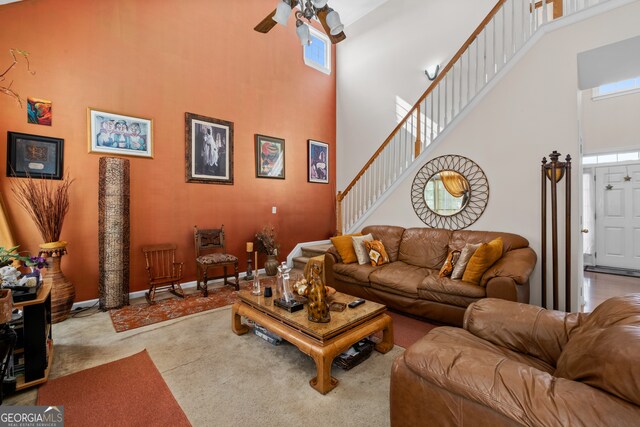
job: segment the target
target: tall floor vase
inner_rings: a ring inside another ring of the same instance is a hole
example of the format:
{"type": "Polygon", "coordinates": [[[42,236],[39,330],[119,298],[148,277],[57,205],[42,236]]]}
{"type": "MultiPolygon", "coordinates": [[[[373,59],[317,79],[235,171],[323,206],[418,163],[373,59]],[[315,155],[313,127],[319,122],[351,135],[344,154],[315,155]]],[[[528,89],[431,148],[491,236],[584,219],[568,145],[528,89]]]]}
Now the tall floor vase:
{"type": "Polygon", "coordinates": [[[75,299],[75,289],[73,285],[65,276],[61,270],[61,257],[67,253],[66,247],[67,243],[62,241],[60,242],[47,243],[40,245],[39,255],[46,258],[48,266],[42,278],[44,284],[51,284],[51,319],[52,323],[57,323],[63,321],[68,317],[75,299]]]}

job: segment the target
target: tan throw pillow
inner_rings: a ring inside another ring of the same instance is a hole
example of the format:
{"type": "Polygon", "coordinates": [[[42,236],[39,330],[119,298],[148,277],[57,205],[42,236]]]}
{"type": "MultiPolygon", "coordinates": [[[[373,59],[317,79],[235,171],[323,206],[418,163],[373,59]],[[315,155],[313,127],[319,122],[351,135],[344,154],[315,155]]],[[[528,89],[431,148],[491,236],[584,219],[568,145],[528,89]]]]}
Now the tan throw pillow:
{"type": "Polygon", "coordinates": [[[469,261],[471,257],[480,246],[482,244],[478,243],[479,244],[467,244],[462,250],[459,258],[457,263],[454,267],[453,271],[451,275],[451,279],[455,279],[457,280],[462,279],[464,272],[469,261]]]}
{"type": "Polygon", "coordinates": [[[365,242],[374,240],[371,233],[360,236],[352,236],[352,242],[355,252],[357,258],[358,264],[362,265],[366,264],[370,262],[370,258],[369,257],[368,252],[365,247],[365,242]]]}
{"type": "Polygon", "coordinates": [[[490,242],[481,244],[470,259],[464,272],[462,280],[474,284],[479,285],[483,274],[498,260],[502,257],[503,245],[503,241],[501,237],[498,237],[490,242]]]}
{"type": "Polygon", "coordinates": [[[361,236],[361,232],[357,234],[353,234],[331,237],[331,242],[338,252],[344,264],[354,263],[357,259],[353,246],[352,239],[353,236],[361,236]]]}
{"type": "Polygon", "coordinates": [[[382,242],[378,240],[371,241],[366,241],[365,246],[368,252],[372,266],[379,266],[384,264],[389,263],[389,258],[387,253],[382,242]]]}
{"type": "Polygon", "coordinates": [[[439,273],[439,277],[447,277],[451,275],[455,266],[457,263],[461,253],[461,251],[454,250],[456,251],[450,251],[444,264],[439,273]]]}

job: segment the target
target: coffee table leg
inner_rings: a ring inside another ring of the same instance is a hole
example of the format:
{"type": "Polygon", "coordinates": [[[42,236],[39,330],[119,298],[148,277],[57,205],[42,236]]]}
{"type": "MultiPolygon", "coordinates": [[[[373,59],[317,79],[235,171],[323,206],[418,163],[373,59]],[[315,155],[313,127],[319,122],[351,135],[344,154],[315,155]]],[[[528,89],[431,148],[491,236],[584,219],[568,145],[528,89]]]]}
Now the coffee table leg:
{"type": "Polygon", "coordinates": [[[331,369],[333,360],[336,354],[323,354],[321,350],[312,351],[311,355],[316,365],[317,372],[317,376],[309,381],[310,385],[315,389],[322,394],[326,394],[337,386],[339,381],[331,376],[331,369]]]}
{"type": "Polygon", "coordinates": [[[383,322],[384,326],[382,330],[383,334],[383,338],[380,342],[376,344],[375,348],[378,352],[382,353],[386,353],[390,351],[394,346],[393,325],[391,317],[385,314],[383,317],[383,322]]]}
{"type": "Polygon", "coordinates": [[[238,312],[240,306],[237,302],[232,305],[232,331],[237,335],[241,335],[246,333],[249,331],[249,327],[247,325],[243,325],[241,321],[242,317],[238,312]]]}

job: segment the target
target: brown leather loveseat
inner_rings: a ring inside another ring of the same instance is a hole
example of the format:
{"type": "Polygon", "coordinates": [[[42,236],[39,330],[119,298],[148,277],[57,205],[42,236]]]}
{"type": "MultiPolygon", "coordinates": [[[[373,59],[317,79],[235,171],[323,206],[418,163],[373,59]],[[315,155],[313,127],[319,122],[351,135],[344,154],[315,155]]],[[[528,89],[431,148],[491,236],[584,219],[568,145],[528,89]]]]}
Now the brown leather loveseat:
{"type": "Polygon", "coordinates": [[[590,314],[571,314],[495,299],[485,299],[469,305],[464,320],[464,329],[447,327],[435,328],[396,359],[392,369],[390,398],[391,426],[396,427],[424,425],[445,426],[639,426],[640,419],[640,293],[606,300],[590,314]]]}
{"type": "Polygon", "coordinates": [[[325,256],[325,277],[327,284],[341,292],[385,304],[391,308],[417,316],[460,327],[468,305],[483,298],[492,297],[521,302],[529,303],[529,277],[536,263],[536,254],[529,246],[527,239],[515,234],[508,233],[461,230],[456,231],[428,228],[405,228],[397,226],[367,226],[362,231],[363,236],[370,233],[384,244],[390,263],[381,266],[361,265],[357,263],[344,264],[337,250],[332,246],[325,256]],[[503,256],[484,273],[479,285],[438,276],[450,250],[462,250],[467,243],[486,243],[500,236],[503,241],[503,256]]]}

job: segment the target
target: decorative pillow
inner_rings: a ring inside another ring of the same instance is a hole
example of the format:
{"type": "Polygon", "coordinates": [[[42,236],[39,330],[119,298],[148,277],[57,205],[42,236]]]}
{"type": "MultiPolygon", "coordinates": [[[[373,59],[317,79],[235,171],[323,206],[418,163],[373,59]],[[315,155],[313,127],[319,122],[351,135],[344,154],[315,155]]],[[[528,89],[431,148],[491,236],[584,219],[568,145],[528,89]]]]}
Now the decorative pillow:
{"type": "Polygon", "coordinates": [[[475,252],[480,246],[480,243],[476,244],[468,244],[464,247],[456,264],[451,275],[451,279],[462,279],[465,270],[470,259],[475,252]]]}
{"type": "Polygon", "coordinates": [[[344,264],[354,263],[357,260],[354,248],[353,249],[352,236],[361,236],[361,232],[356,234],[352,234],[333,237],[329,238],[338,252],[344,264]]]}
{"type": "Polygon", "coordinates": [[[461,253],[461,251],[453,250],[455,251],[450,251],[444,264],[439,273],[439,277],[447,277],[451,275],[456,264],[457,263],[461,253]]]}
{"type": "Polygon", "coordinates": [[[378,240],[374,240],[370,241],[365,241],[365,247],[368,252],[372,266],[379,266],[384,264],[389,263],[389,258],[387,253],[382,242],[378,240]]]}
{"type": "Polygon", "coordinates": [[[462,280],[468,282],[479,285],[483,274],[498,260],[502,257],[503,245],[502,237],[498,237],[490,242],[481,244],[470,259],[464,272],[462,280]]]}
{"type": "Polygon", "coordinates": [[[360,236],[352,236],[352,242],[355,252],[357,258],[358,264],[362,265],[371,262],[369,257],[368,252],[365,247],[365,242],[375,240],[370,232],[369,234],[360,236]]]}

